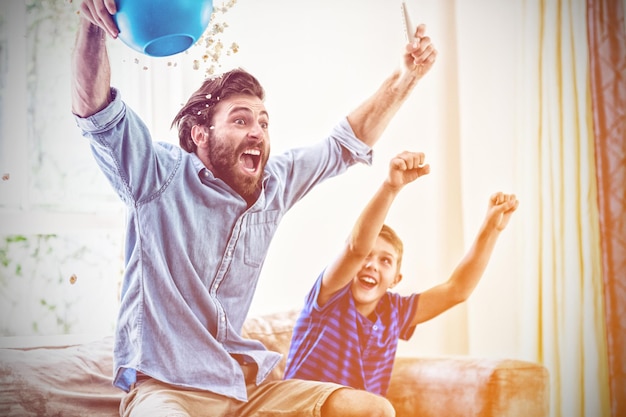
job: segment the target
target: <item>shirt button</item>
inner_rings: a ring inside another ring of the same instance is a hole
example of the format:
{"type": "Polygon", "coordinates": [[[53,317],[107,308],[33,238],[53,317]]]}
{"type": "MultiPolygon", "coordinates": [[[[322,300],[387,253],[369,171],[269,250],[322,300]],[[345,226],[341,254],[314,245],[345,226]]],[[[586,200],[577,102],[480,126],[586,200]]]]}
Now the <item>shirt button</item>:
{"type": "Polygon", "coordinates": [[[378,329],[377,325],[374,325],[373,328],[373,330],[377,330],[378,329]]]}
{"type": "Polygon", "coordinates": [[[214,291],[217,291],[218,290],[218,286],[216,283],[213,288],[214,291]]]}
{"type": "Polygon", "coordinates": [[[222,322],[225,322],[225,316],[222,316],[221,319],[222,322]]]}

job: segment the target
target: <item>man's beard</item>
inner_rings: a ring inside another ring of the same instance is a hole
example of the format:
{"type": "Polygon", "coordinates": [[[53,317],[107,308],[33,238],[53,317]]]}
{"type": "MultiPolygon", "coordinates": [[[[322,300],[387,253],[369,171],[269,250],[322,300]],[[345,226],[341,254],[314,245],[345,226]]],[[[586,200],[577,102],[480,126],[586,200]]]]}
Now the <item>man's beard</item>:
{"type": "Polygon", "coordinates": [[[225,140],[216,141],[213,131],[210,138],[210,149],[209,158],[213,169],[213,173],[216,177],[221,179],[248,202],[252,202],[258,197],[258,193],[261,187],[262,175],[267,156],[260,162],[259,171],[261,175],[254,177],[245,175],[241,173],[239,157],[241,152],[231,147],[224,146],[225,140]]]}

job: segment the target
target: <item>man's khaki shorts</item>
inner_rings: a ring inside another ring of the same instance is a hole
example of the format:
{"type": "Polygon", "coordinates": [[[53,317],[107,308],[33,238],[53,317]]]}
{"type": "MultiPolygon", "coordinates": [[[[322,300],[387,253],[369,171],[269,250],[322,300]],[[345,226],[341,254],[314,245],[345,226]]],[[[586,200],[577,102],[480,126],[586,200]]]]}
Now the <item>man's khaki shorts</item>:
{"type": "MultiPolygon", "coordinates": [[[[151,378],[145,378],[136,384],[122,401],[120,407],[120,416],[125,417],[244,417],[248,416],[313,417],[321,417],[321,407],[332,392],[345,387],[337,384],[292,379],[265,382],[258,386],[253,382],[247,384],[248,402],[243,402],[207,391],[189,390],[161,382],[151,378]]],[[[249,370],[244,366],[244,374],[250,374],[249,370]]],[[[246,378],[247,381],[254,378],[246,378]]]]}

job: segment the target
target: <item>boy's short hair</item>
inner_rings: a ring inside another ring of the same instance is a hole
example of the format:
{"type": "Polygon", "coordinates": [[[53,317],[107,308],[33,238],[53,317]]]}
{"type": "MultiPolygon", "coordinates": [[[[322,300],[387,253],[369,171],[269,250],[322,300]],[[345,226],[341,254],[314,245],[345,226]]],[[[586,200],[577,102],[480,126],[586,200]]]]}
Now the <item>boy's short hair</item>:
{"type": "Polygon", "coordinates": [[[395,250],[397,255],[397,273],[400,273],[401,266],[403,254],[403,243],[396,233],[392,228],[385,224],[384,224],[379,234],[380,238],[381,237],[391,244],[395,250]]]}

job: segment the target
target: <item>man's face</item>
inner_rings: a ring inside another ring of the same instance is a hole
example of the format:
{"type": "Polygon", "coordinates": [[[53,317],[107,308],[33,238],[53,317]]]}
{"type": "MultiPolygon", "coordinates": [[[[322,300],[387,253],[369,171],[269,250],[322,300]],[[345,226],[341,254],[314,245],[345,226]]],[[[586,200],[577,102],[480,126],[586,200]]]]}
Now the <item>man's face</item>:
{"type": "Polygon", "coordinates": [[[396,285],[402,277],[398,274],[397,253],[393,245],[383,238],[379,236],[377,239],[374,247],[368,256],[364,261],[361,269],[354,278],[351,287],[352,294],[359,311],[373,309],[386,291],[396,285]]]}
{"type": "Polygon", "coordinates": [[[212,125],[209,129],[208,164],[214,175],[224,181],[250,203],[255,201],[261,188],[264,168],[269,156],[270,148],[268,129],[269,116],[261,100],[254,96],[246,95],[238,95],[219,102],[216,106],[212,125]]]}

